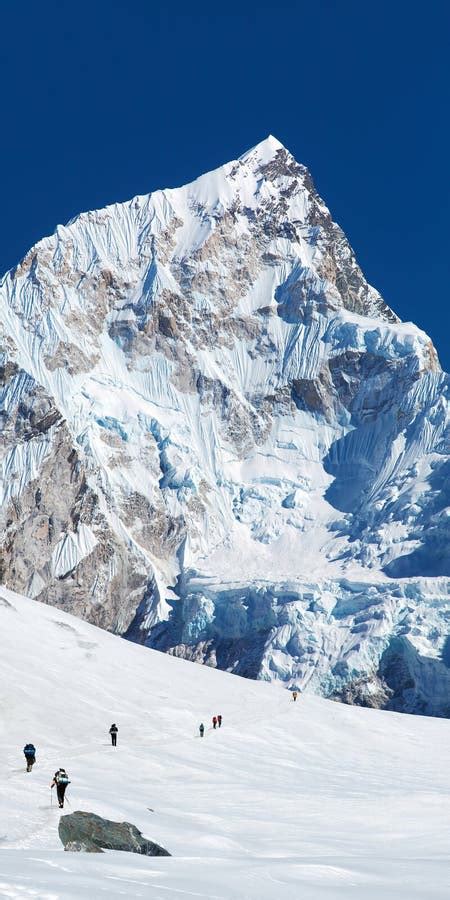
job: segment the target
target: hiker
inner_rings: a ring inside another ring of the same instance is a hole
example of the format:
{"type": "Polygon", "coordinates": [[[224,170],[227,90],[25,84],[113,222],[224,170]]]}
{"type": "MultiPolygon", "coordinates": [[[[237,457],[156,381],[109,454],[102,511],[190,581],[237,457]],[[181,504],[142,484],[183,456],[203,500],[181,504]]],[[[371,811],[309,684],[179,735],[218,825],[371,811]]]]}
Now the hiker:
{"type": "Polygon", "coordinates": [[[26,762],[26,771],[31,772],[33,766],[36,760],[36,751],[34,745],[31,743],[27,743],[25,746],[23,751],[25,756],[26,762]]]}
{"type": "Polygon", "coordinates": [[[109,730],[109,734],[111,735],[112,746],[117,746],[117,738],[118,728],[116,724],[112,724],[109,730]]]}
{"type": "Polygon", "coordinates": [[[219,728],[221,727],[222,721],[222,715],[218,715],[217,718],[217,720],[219,728]]]}
{"type": "Polygon", "coordinates": [[[199,729],[200,737],[203,738],[204,732],[204,726],[202,722],[199,727],[199,729]]]}
{"type": "Polygon", "coordinates": [[[292,698],[294,702],[297,700],[297,692],[295,689],[292,693],[292,698]]]}
{"type": "Polygon", "coordinates": [[[213,728],[216,729],[217,721],[217,717],[215,716],[214,715],[212,720],[213,726],[213,728]]]}
{"type": "Polygon", "coordinates": [[[55,774],[52,782],[50,786],[51,789],[56,785],[59,808],[64,808],[64,798],[66,789],[69,783],[70,783],[66,772],[64,768],[59,768],[55,774]]]}

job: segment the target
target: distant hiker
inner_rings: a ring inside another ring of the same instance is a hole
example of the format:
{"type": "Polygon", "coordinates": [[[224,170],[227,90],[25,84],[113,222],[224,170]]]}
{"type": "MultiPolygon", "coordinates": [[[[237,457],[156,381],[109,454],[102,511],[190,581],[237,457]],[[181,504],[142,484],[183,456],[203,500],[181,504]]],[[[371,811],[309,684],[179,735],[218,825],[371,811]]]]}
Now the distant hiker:
{"type": "Polygon", "coordinates": [[[203,738],[204,732],[204,727],[203,722],[201,725],[200,723],[199,729],[200,737],[203,738]]]}
{"type": "Polygon", "coordinates": [[[25,745],[23,752],[25,756],[26,762],[26,771],[30,772],[36,760],[36,750],[33,744],[29,743],[25,745]]]}
{"type": "Polygon", "coordinates": [[[297,700],[297,691],[293,691],[292,694],[292,698],[294,702],[297,700]]]}
{"type": "Polygon", "coordinates": [[[217,717],[215,716],[214,715],[212,720],[213,726],[213,728],[216,729],[217,723],[217,717]]]}
{"type": "Polygon", "coordinates": [[[222,715],[218,715],[217,718],[217,720],[219,728],[221,727],[222,721],[222,715]]]}
{"type": "Polygon", "coordinates": [[[116,724],[112,724],[109,730],[109,734],[111,735],[112,746],[117,746],[117,738],[118,728],[116,724]]]}
{"type": "Polygon", "coordinates": [[[52,782],[50,786],[52,790],[52,788],[56,785],[59,808],[64,808],[64,800],[65,792],[67,787],[70,782],[67,774],[64,768],[59,768],[55,774],[52,782]]]}

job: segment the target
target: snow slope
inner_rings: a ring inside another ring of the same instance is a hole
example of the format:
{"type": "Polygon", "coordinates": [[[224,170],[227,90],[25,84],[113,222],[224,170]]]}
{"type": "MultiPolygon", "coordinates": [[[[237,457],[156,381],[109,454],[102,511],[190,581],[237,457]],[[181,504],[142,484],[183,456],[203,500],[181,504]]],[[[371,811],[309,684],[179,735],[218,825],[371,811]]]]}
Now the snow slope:
{"type": "Polygon", "coordinates": [[[47,900],[108,897],[199,898],[222,900],[279,900],[355,898],[362,900],[430,900],[447,897],[449,880],[450,778],[448,763],[449,722],[345,706],[311,696],[302,696],[295,705],[282,687],[247,680],[140,647],[52,608],[0,589],[0,626],[2,637],[0,660],[0,897],[47,900]],[[151,859],[113,852],[100,856],[64,853],[57,834],[59,810],[50,806],[49,780],[58,766],[66,766],[72,781],[67,794],[71,809],[84,809],[118,820],[129,820],[172,853],[172,858],[151,859]],[[37,762],[31,775],[25,772],[21,747],[31,739],[37,747],[37,762]],[[117,750],[109,746],[108,727],[114,719],[120,727],[117,750]],[[213,733],[209,718],[221,711],[223,728],[213,733]],[[201,719],[208,726],[202,742],[196,735],[201,719]]]}
{"type": "Polygon", "coordinates": [[[0,285],[0,581],[7,586],[158,649],[244,675],[273,679],[351,701],[449,716],[450,510],[448,383],[429,337],[411,323],[402,323],[365,279],[344,234],[315,190],[311,175],[271,136],[243,156],[181,188],[159,191],[80,216],[37,244],[0,285]]]}

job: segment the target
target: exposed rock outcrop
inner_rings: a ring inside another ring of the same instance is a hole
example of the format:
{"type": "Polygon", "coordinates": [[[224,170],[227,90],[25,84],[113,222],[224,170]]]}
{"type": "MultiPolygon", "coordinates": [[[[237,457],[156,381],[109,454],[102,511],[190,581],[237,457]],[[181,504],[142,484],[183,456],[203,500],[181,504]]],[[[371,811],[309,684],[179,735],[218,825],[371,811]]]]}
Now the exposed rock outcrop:
{"type": "Polygon", "coordinates": [[[120,823],[105,819],[93,813],[81,811],[76,811],[70,815],[61,816],[59,823],[59,835],[66,851],[101,852],[105,849],[136,853],[148,856],[171,856],[169,852],[157,844],[144,838],[141,832],[132,824],[125,822],[120,823]]]}

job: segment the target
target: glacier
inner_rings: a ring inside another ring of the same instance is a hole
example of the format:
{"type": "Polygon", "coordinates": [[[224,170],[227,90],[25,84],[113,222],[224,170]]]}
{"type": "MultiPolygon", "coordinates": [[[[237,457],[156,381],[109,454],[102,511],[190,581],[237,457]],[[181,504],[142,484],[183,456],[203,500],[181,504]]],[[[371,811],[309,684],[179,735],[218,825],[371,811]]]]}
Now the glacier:
{"type": "Polygon", "coordinates": [[[253,678],[268,679],[353,703],[442,716],[450,716],[450,487],[448,381],[429,337],[412,323],[404,323],[365,280],[346,237],[319,196],[309,173],[271,136],[239,158],[181,188],[163,190],[78,216],[38,243],[0,283],[0,534],[0,581],[9,588],[62,609],[147,646],[253,678]]]}

